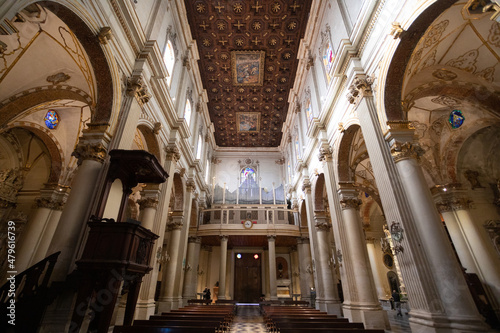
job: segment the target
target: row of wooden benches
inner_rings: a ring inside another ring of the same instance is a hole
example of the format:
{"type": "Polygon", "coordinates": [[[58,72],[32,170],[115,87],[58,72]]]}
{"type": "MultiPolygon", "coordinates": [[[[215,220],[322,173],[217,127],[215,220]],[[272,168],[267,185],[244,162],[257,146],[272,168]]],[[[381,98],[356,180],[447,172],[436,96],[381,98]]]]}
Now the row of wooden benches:
{"type": "Polygon", "coordinates": [[[385,330],[369,329],[365,329],[363,323],[351,323],[345,318],[339,318],[335,315],[331,315],[309,307],[263,306],[262,309],[266,326],[269,332],[291,333],[314,332],[358,333],[364,332],[375,333],[383,333],[385,330]]]}
{"type": "Polygon", "coordinates": [[[182,332],[191,333],[211,333],[228,332],[235,313],[235,305],[213,305],[209,306],[201,305],[188,305],[186,307],[157,315],[150,316],[150,320],[135,320],[132,326],[115,326],[113,333],[162,333],[167,331],[170,333],[178,333],[182,332]]]}

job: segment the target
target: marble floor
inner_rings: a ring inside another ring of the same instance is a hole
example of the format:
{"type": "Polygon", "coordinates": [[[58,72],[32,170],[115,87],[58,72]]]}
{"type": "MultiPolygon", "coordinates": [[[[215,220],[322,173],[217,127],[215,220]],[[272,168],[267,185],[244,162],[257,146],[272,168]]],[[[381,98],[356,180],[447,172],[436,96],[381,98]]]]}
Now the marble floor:
{"type": "MultiPolygon", "coordinates": [[[[259,333],[267,332],[263,319],[259,311],[259,306],[252,304],[238,304],[237,308],[237,312],[229,332],[248,333],[259,333]]],[[[406,314],[402,317],[397,317],[395,310],[387,310],[388,316],[391,326],[391,330],[386,330],[387,333],[407,333],[411,332],[408,319],[409,318],[406,314]]]]}

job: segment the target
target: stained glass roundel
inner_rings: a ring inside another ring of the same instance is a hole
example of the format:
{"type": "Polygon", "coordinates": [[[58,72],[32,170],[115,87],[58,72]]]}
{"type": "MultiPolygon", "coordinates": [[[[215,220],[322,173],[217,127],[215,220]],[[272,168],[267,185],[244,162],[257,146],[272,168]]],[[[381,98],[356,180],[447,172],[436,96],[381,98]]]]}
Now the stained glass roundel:
{"type": "Polygon", "coordinates": [[[448,120],[451,125],[453,129],[457,129],[457,128],[461,127],[465,119],[465,118],[460,110],[453,110],[450,114],[448,120]]]}
{"type": "Polygon", "coordinates": [[[49,110],[46,114],[44,119],[46,126],[50,129],[55,129],[58,125],[59,121],[59,117],[56,111],[54,110],[49,110]]]}

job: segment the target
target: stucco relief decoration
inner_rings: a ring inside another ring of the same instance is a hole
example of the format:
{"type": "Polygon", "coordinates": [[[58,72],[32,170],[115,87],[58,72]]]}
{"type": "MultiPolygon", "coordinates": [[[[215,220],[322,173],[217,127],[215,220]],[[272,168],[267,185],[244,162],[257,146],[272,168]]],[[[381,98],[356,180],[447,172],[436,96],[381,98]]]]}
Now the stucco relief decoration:
{"type": "Polygon", "coordinates": [[[496,250],[499,255],[500,253],[500,220],[490,220],[486,222],[484,226],[496,250]]]}
{"type": "Polygon", "coordinates": [[[457,76],[458,75],[453,72],[445,69],[439,69],[432,73],[432,75],[436,78],[440,80],[449,81],[454,80],[457,76]]]}
{"type": "Polygon", "coordinates": [[[497,47],[500,47],[500,24],[496,22],[494,22],[491,27],[489,31],[488,40],[489,43],[497,47]]]}
{"type": "Polygon", "coordinates": [[[57,84],[68,81],[71,77],[69,75],[62,72],[59,72],[59,73],[52,75],[48,76],[46,79],[46,81],[52,83],[53,85],[57,85],[57,84]]]}
{"type": "Polygon", "coordinates": [[[446,96],[438,96],[438,97],[431,99],[431,102],[442,105],[451,107],[458,106],[462,104],[461,101],[456,99],[452,97],[446,96]]]}
{"type": "Polygon", "coordinates": [[[431,28],[426,35],[423,43],[425,48],[429,47],[438,42],[444,32],[449,24],[449,20],[444,20],[437,24],[431,27],[431,28]]]}
{"type": "Polygon", "coordinates": [[[479,179],[479,172],[478,172],[474,170],[466,170],[464,173],[465,178],[469,181],[471,188],[472,189],[479,188],[483,188],[483,187],[480,183],[478,177],[479,179]]]}
{"type": "Polygon", "coordinates": [[[429,56],[427,56],[425,60],[423,62],[421,68],[420,66],[420,70],[422,70],[428,67],[433,66],[436,62],[435,56],[436,56],[437,49],[434,49],[429,56]]]}
{"type": "Polygon", "coordinates": [[[8,202],[14,203],[17,201],[16,197],[20,189],[23,187],[24,179],[22,172],[18,169],[5,169],[0,171],[0,199],[4,200],[8,202]]]}
{"type": "Polygon", "coordinates": [[[468,72],[473,73],[476,71],[476,64],[479,53],[480,52],[476,49],[469,51],[455,59],[449,60],[446,64],[446,65],[460,69],[468,72]]]}

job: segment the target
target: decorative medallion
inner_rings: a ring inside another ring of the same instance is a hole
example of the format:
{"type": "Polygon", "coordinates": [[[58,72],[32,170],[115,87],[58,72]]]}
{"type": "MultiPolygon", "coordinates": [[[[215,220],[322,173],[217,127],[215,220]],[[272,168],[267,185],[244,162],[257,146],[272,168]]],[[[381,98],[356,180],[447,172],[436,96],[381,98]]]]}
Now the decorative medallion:
{"type": "Polygon", "coordinates": [[[460,110],[454,110],[450,113],[448,121],[453,129],[456,129],[462,126],[465,119],[465,118],[460,110]]]}
{"type": "Polygon", "coordinates": [[[44,120],[46,125],[49,129],[55,129],[58,125],[59,121],[59,117],[56,111],[54,110],[49,110],[45,116],[44,120]]]}

